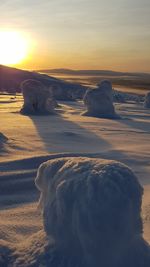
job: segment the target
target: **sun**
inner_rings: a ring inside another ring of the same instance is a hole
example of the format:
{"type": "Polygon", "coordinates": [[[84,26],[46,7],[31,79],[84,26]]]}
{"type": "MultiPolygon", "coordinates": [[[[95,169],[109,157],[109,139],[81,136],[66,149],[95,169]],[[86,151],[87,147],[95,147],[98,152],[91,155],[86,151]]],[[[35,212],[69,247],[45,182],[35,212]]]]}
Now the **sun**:
{"type": "Polygon", "coordinates": [[[19,63],[24,59],[26,58],[28,50],[27,40],[25,38],[21,33],[13,31],[0,31],[0,64],[9,65],[13,65],[19,63]]]}

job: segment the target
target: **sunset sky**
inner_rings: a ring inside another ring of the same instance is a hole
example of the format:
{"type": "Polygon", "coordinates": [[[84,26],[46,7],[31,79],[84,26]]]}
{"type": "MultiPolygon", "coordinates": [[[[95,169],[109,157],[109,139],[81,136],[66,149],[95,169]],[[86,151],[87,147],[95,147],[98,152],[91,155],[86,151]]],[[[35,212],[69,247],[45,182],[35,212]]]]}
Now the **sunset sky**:
{"type": "Polygon", "coordinates": [[[150,72],[150,0],[71,0],[0,0],[0,9],[1,13],[0,20],[0,31],[12,31],[19,32],[27,42],[27,54],[24,59],[13,66],[30,69],[55,68],[90,69],[107,69],[125,71],[139,71],[150,72]]]}

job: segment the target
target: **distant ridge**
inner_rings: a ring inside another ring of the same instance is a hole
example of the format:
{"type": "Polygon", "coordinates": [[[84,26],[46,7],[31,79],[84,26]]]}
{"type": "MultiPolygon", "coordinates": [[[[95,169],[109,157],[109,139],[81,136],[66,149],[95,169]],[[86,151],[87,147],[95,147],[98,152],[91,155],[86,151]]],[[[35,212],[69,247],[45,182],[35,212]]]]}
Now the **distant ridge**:
{"type": "Polygon", "coordinates": [[[59,86],[59,87],[64,89],[65,90],[72,90],[74,89],[85,92],[85,90],[88,88],[79,84],[68,82],[61,79],[56,78],[45,74],[40,73],[36,71],[30,71],[14,68],[2,65],[0,65],[0,92],[7,92],[12,93],[17,92],[21,92],[21,88],[20,87],[21,82],[28,79],[33,79],[37,80],[41,82],[45,85],[49,87],[52,85],[55,86],[53,85],[59,86]]]}
{"type": "Polygon", "coordinates": [[[21,82],[27,79],[35,79],[40,81],[47,86],[55,85],[59,86],[65,90],[74,90],[85,91],[89,87],[95,87],[101,80],[105,79],[109,79],[113,84],[114,88],[120,86],[131,88],[139,89],[143,90],[150,91],[150,73],[139,73],[119,72],[108,70],[75,70],[62,68],[56,69],[42,69],[37,71],[31,71],[23,70],[2,65],[0,65],[0,92],[6,91],[11,93],[14,92],[21,92],[20,85],[21,82]]]}
{"type": "Polygon", "coordinates": [[[56,74],[60,74],[75,75],[84,75],[95,76],[99,75],[108,76],[131,76],[131,77],[135,76],[142,77],[150,77],[150,73],[138,72],[120,72],[108,70],[76,70],[61,68],[57,68],[59,69],[41,69],[36,71],[39,72],[56,74]]]}

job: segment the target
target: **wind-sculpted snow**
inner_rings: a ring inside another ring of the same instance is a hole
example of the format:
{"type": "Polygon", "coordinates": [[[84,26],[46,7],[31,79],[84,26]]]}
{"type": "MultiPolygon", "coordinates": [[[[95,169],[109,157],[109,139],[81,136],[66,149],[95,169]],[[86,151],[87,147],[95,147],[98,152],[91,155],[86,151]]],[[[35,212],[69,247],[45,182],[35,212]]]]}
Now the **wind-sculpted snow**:
{"type": "Polygon", "coordinates": [[[113,101],[116,102],[121,103],[132,102],[139,103],[144,101],[143,96],[144,95],[140,95],[131,93],[122,92],[117,90],[113,90],[113,101]]]}
{"type": "MultiPolygon", "coordinates": [[[[149,267],[150,259],[150,254],[149,247],[142,237],[141,202],[143,190],[133,172],[125,165],[115,161],[105,160],[100,159],[103,155],[100,153],[94,154],[86,153],[58,153],[60,154],[45,155],[0,163],[0,203],[1,207],[0,216],[0,267],[37,267],[41,266],[48,267],[115,267],[149,267]],[[40,164],[37,176],[36,183],[41,192],[40,206],[43,211],[43,219],[45,231],[43,230],[42,217],[36,207],[38,205],[33,203],[38,200],[38,194],[34,185],[34,179],[36,175],[36,171],[40,164]]],[[[134,166],[138,166],[139,162],[138,159],[134,166]]],[[[113,152],[112,158],[116,157],[113,152]]],[[[107,152],[105,157],[108,158],[107,152]]]]}
{"type": "Polygon", "coordinates": [[[43,212],[44,227],[48,237],[53,239],[56,247],[66,255],[77,260],[79,266],[95,266],[112,267],[116,266],[121,267],[123,266],[142,267],[140,262],[144,262],[145,267],[149,266],[150,252],[147,244],[142,238],[142,234],[141,203],[143,190],[133,172],[126,166],[118,162],[92,158],[80,157],[63,158],[51,160],[46,162],[41,165],[37,173],[36,184],[41,192],[39,204],[43,212]]]}
{"type": "Polygon", "coordinates": [[[105,118],[113,119],[120,118],[116,113],[115,110],[113,103],[113,97],[112,90],[112,86],[110,81],[104,80],[98,86],[98,88],[92,90],[88,90],[85,95],[83,100],[87,110],[83,115],[92,116],[94,117],[105,118]]]}
{"type": "Polygon", "coordinates": [[[25,80],[21,85],[24,101],[23,108],[22,106],[21,113],[24,114],[44,114],[53,113],[55,108],[56,104],[51,95],[50,89],[49,89],[45,86],[39,81],[35,80],[25,80]]]}

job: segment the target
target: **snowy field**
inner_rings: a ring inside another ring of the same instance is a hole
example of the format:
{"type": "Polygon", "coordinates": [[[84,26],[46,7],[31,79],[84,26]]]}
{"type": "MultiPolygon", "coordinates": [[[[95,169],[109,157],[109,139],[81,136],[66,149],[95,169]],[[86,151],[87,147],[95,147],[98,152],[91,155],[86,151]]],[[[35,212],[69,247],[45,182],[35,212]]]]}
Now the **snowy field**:
{"type": "Polygon", "coordinates": [[[143,207],[142,214],[144,225],[144,236],[147,241],[150,241],[150,111],[143,108],[142,103],[131,103],[115,104],[117,113],[122,116],[122,120],[114,120],[85,117],[81,115],[85,109],[82,102],[60,102],[57,111],[57,115],[45,116],[26,116],[20,115],[19,111],[22,105],[22,98],[19,94],[16,99],[9,95],[0,95],[0,132],[7,137],[7,140],[0,136],[0,238],[5,241],[16,243],[20,242],[42,228],[42,221],[40,213],[37,210],[37,202],[39,195],[34,185],[34,179],[36,175],[36,171],[40,163],[48,159],[50,155],[63,153],[64,156],[73,155],[77,153],[85,155],[93,154],[97,157],[108,159],[114,159],[122,162],[128,165],[136,174],[140,182],[144,187],[143,207]]]}

